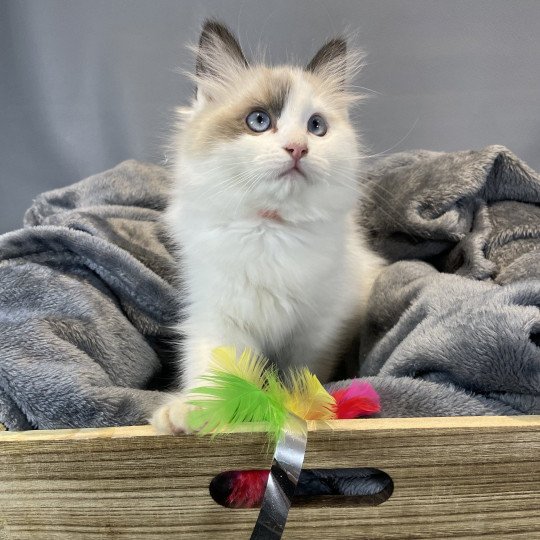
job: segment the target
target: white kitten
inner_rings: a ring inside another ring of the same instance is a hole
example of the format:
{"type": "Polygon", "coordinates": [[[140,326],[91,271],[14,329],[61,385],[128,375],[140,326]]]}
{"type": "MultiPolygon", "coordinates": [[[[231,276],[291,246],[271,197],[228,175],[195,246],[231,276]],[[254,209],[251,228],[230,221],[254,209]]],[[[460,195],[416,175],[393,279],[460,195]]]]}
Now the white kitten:
{"type": "MultiPolygon", "coordinates": [[[[247,346],[268,356],[281,368],[306,365],[323,381],[327,380],[336,364],[340,342],[357,329],[369,292],[382,261],[366,247],[354,219],[358,196],[358,169],[361,158],[358,140],[349,120],[348,109],[355,97],[346,87],[354,61],[343,39],[329,40],[306,67],[249,65],[230,30],[211,20],[204,25],[198,49],[196,74],[197,94],[192,106],[181,111],[183,117],[176,142],[176,187],[166,216],[168,227],[180,249],[181,273],[187,305],[180,331],[184,336],[181,359],[182,389],[189,390],[208,367],[212,349],[224,345],[236,345],[238,352],[247,346]]],[[[186,407],[182,393],[156,412],[152,422],[161,432],[185,431],[186,407]]]]}

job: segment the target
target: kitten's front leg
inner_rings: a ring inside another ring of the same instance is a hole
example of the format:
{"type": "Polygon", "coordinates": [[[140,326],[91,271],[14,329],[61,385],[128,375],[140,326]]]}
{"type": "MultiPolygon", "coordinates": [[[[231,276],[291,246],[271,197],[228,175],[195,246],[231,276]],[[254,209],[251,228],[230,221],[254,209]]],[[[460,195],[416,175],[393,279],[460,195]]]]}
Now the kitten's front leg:
{"type": "Polygon", "coordinates": [[[152,416],[151,423],[158,432],[169,434],[189,433],[193,431],[188,425],[188,415],[192,408],[187,402],[190,390],[196,386],[197,379],[208,369],[213,349],[219,345],[218,341],[200,338],[186,338],[183,347],[183,356],[181,364],[182,382],[183,391],[172,395],[168,399],[152,416]]]}

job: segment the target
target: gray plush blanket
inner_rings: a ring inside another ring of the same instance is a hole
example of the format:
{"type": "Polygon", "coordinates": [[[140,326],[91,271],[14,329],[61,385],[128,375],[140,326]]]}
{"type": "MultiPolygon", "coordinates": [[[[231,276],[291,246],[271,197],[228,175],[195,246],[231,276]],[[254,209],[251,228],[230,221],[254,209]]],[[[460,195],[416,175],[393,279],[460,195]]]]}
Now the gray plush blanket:
{"type": "MultiPolygon", "coordinates": [[[[374,246],[393,263],[379,276],[371,303],[369,324],[362,336],[358,369],[382,395],[382,416],[540,414],[540,177],[504,147],[489,147],[484,150],[446,154],[421,151],[393,155],[376,163],[368,175],[365,203],[359,214],[374,246]]],[[[174,259],[158,219],[166,203],[169,182],[165,171],[157,166],[128,161],[106,172],[39,196],[25,216],[25,228],[0,236],[0,420],[10,429],[106,426],[144,423],[163,398],[174,373],[173,328],[180,300],[174,288],[174,259]]]]}

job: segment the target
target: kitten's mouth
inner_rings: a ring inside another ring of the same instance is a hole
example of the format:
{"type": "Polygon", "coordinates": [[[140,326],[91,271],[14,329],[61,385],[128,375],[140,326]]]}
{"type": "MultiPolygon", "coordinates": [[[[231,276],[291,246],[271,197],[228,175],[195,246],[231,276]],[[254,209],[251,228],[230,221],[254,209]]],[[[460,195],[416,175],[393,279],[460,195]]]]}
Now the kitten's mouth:
{"type": "Polygon", "coordinates": [[[300,168],[298,163],[295,164],[295,165],[289,168],[285,171],[279,174],[277,178],[282,178],[288,176],[294,177],[297,176],[301,176],[305,178],[306,178],[304,171],[300,168]]]}

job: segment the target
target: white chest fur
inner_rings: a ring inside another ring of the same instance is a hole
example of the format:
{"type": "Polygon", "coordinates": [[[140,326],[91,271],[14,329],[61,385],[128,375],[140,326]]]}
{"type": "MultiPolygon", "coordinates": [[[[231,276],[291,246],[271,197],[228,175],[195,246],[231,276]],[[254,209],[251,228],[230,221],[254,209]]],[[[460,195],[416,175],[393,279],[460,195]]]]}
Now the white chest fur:
{"type": "Polygon", "coordinates": [[[184,259],[186,267],[192,317],[201,311],[215,310],[218,317],[224,319],[231,331],[236,328],[249,334],[261,348],[275,348],[291,335],[310,326],[314,318],[320,317],[323,311],[340,299],[339,288],[345,287],[345,236],[344,224],[334,224],[294,226],[261,219],[252,219],[229,224],[215,224],[209,227],[199,227],[185,244],[184,259]]]}

